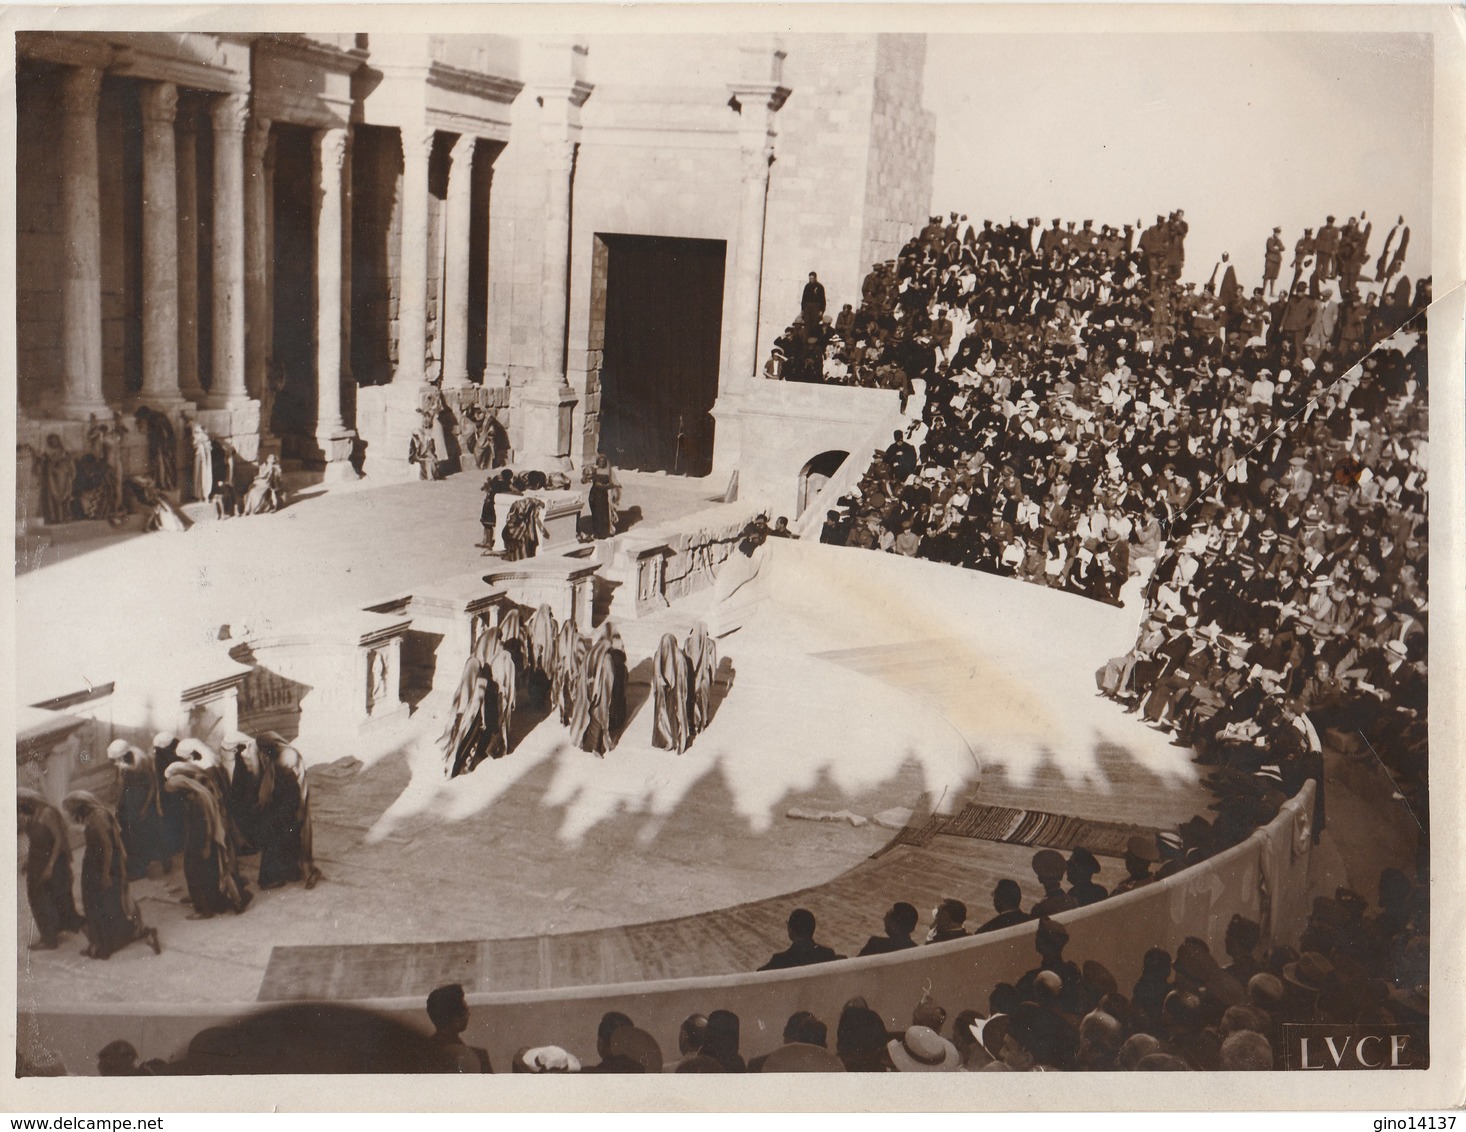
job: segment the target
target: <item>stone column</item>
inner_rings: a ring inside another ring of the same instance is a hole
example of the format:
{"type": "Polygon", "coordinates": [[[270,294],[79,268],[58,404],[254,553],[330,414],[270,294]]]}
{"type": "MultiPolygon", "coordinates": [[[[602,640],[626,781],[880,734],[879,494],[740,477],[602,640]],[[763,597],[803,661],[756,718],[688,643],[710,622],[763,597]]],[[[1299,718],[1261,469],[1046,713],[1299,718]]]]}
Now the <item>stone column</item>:
{"type": "MultiPolygon", "coordinates": [[[[446,249],[442,306],[444,320],[443,383],[444,388],[464,387],[469,384],[467,360],[469,301],[471,194],[474,155],[477,138],[470,134],[462,134],[453,147],[446,205],[446,249]]],[[[547,218],[547,224],[553,228],[553,218],[547,218]]]]}
{"type": "Polygon", "coordinates": [[[314,136],[313,161],[316,190],[316,264],[317,410],[316,439],[325,457],[327,480],[356,478],[349,461],[355,433],[345,427],[341,411],[342,357],[343,275],[345,268],[344,211],[347,129],[336,127],[317,131],[314,136]]]}
{"type": "Polygon", "coordinates": [[[83,420],[93,412],[101,418],[111,413],[103,394],[101,292],[101,251],[97,112],[102,74],[93,67],[68,68],[63,79],[63,116],[61,133],[63,261],[61,275],[61,306],[63,397],[60,409],[64,415],[83,420]]]}
{"type": "Polygon", "coordinates": [[[176,132],[177,208],[178,366],[178,381],[181,394],[186,400],[196,403],[204,400],[205,395],[199,383],[199,347],[197,322],[198,294],[198,223],[196,118],[192,110],[186,109],[177,119],[176,132]]]}
{"type": "Polygon", "coordinates": [[[545,228],[542,276],[542,367],[539,384],[545,390],[567,385],[565,342],[567,323],[567,278],[570,242],[570,198],[575,149],[575,142],[565,137],[547,138],[545,157],[547,180],[544,210],[545,228]]]}
{"type": "MultiPolygon", "coordinates": [[[[739,132],[741,183],[733,284],[732,315],[728,349],[729,379],[735,384],[745,384],[759,373],[758,346],[764,228],[774,138],[773,117],[790,92],[775,82],[741,82],[728,85],[740,110],[739,132]]],[[[775,74],[783,55],[775,53],[775,74]]]]}
{"type": "Polygon", "coordinates": [[[174,127],[178,98],[177,88],[169,82],[142,83],[140,93],[143,139],[142,245],[143,305],[142,346],[143,382],[139,400],[166,413],[182,404],[178,376],[178,313],[177,178],[174,127]]]}
{"type": "Polygon", "coordinates": [[[272,181],[266,160],[270,144],[271,124],[269,119],[255,117],[248,126],[245,150],[245,192],[244,207],[245,229],[245,313],[246,317],[245,364],[247,388],[252,396],[264,399],[273,334],[267,294],[270,254],[268,215],[272,181]]]}
{"type": "Polygon", "coordinates": [[[245,377],[245,227],[244,204],[244,138],[249,102],[244,94],[231,94],[218,97],[211,107],[214,142],[213,229],[213,374],[207,404],[210,409],[234,409],[249,400],[245,377]]]}
{"type": "Polygon", "coordinates": [[[428,128],[404,127],[401,132],[404,163],[401,208],[400,280],[398,298],[398,354],[394,382],[416,389],[425,381],[427,307],[429,170],[435,131],[428,128]]]}
{"type": "Polygon", "coordinates": [[[562,40],[547,40],[533,46],[527,65],[537,79],[533,85],[541,110],[542,153],[545,168],[544,209],[544,243],[541,267],[541,363],[537,372],[523,387],[515,404],[514,423],[520,435],[516,448],[516,463],[551,471],[570,470],[576,396],[567,381],[565,350],[571,225],[570,202],[576,147],[580,132],[580,110],[594,89],[583,77],[587,51],[584,45],[562,40]]]}

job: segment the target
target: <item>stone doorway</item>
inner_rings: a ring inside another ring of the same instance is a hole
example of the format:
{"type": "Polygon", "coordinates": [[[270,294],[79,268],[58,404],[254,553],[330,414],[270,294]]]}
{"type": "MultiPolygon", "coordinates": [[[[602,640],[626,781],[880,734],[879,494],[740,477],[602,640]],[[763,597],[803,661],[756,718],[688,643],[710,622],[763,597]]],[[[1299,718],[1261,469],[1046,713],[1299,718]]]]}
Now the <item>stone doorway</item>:
{"type": "Polygon", "coordinates": [[[712,469],[714,423],[710,412],[718,393],[726,245],[724,241],[647,236],[597,234],[607,258],[606,288],[600,299],[604,309],[605,345],[601,375],[600,448],[616,466],[694,476],[706,476],[712,469]]]}
{"type": "Polygon", "coordinates": [[[836,473],[849,455],[848,452],[832,450],[819,454],[806,463],[801,470],[799,479],[796,516],[802,515],[826,484],[836,473]]]}
{"type": "Polygon", "coordinates": [[[290,124],[274,125],[276,152],[274,195],[274,319],[271,355],[284,380],[276,396],[268,429],[281,439],[283,455],[293,459],[314,459],[318,454],[315,436],[317,406],[315,322],[315,197],[311,131],[290,124]]]}

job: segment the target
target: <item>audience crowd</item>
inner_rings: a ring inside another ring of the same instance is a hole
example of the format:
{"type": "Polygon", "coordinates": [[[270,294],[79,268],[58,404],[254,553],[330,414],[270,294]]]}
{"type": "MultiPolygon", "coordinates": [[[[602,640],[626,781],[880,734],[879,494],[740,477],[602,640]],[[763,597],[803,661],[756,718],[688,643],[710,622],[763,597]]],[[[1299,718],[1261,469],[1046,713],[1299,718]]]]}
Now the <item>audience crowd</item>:
{"type": "MultiPolygon", "coordinates": [[[[1414,1067],[1427,1064],[1429,918],[1426,892],[1396,869],[1380,875],[1376,905],[1344,887],[1315,901],[1306,929],[1294,945],[1264,946],[1259,923],[1234,915],[1226,931],[1223,957],[1214,955],[1205,940],[1187,936],[1172,951],[1155,945],[1141,953],[1138,978],[1124,986],[1103,962],[1068,958],[1069,931],[1044,914],[1033,933],[1038,962],[1014,982],[1000,982],[981,997],[943,1004],[924,994],[907,1018],[884,1014],[863,996],[851,997],[834,1018],[800,1010],[789,1017],[779,1037],[748,1041],[737,1013],[722,1009],[694,1012],[680,1025],[674,1052],[623,1012],[606,1012],[595,1031],[593,1060],[569,1049],[590,1034],[566,1034],[563,1044],[520,1048],[507,1068],[516,1073],[644,1073],[1047,1071],[1227,1071],[1296,1068],[1305,1052],[1292,1025],[1335,1024],[1406,1036],[1395,1044],[1414,1067]]],[[[371,1071],[493,1072],[488,1052],[464,1042],[472,1014],[461,985],[439,987],[427,999],[432,1035],[375,1016],[334,1006],[332,1048],[323,1053],[296,1005],[201,1032],[178,1060],[138,1062],[138,1050],[126,1041],[113,1042],[98,1053],[103,1075],[307,1071],[322,1058],[321,1071],[358,1065],[371,1071]],[[386,1025],[398,1028],[390,1045],[381,1039],[386,1025]]],[[[915,909],[898,903],[886,916],[886,934],[873,938],[864,954],[914,947],[915,909]]],[[[802,908],[791,915],[791,937],[800,932],[806,962],[829,962],[834,953],[813,943],[814,917],[802,908]]],[[[962,935],[945,908],[928,936],[962,935]]],[[[1063,894],[1083,894],[1083,880],[1063,894]]]]}
{"type": "MultiPolygon", "coordinates": [[[[814,338],[846,354],[859,382],[924,392],[921,414],[873,459],[858,486],[828,513],[821,540],[984,570],[1120,605],[1126,584],[1137,577],[1146,614],[1134,648],[1099,670],[1099,688],[1198,751],[1222,797],[1216,822],[1189,824],[1205,852],[1239,840],[1315,769],[1323,743],[1382,764],[1422,826],[1427,822],[1426,736],[1428,539],[1427,338],[1422,313],[1431,298],[1428,277],[1411,292],[1400,254],[1380,256],[1374,286],[1361,284],[1369,233],[1352,217],[1342,230],[1347,257],[1310,237],[1295,249],[1293,284],[1270,304],[1259,287],[1246,299],[1230,265],[1219,264],[1206,287],[1178,283],[1186,225],[1179,211],[1135,236],[1136,229],[984,225],[981,234],[933,219],[892,264],[877,265],[865,282],[861,305],[814,338]]],[[[784,341],[800,360],[811,356],[798,325],[784,341]]],[[[823,380],[845,380],[838,364],[823,380]]]]}

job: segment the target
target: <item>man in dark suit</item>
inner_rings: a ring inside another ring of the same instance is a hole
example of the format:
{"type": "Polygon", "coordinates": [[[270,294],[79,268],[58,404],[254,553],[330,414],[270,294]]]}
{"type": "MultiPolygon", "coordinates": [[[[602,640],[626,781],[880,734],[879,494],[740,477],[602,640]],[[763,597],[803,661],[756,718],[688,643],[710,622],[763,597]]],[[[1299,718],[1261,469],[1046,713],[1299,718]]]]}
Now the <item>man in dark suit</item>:
{"type": "Polygon", "coordinates": [[[1027,921],[1030,917],[1020,909],[1022,894],[1020,886],[1015,880],[1004,878],[995,886],[992,899],[994,908],[997,914],[977,928],[974,935],[997,930],[1027,921]]]}
{"type": "Polygon", "coordinates": [[[802,317],[807,334],[815,334],[818,330],[826,308],[826,296],[824,286],[818,281],[816,272],[810,272],[807,283],[803,290],[801,301],[802,317]]]}
{"type": "Polygon", "coordinates": [[[781,970],[827,962],[843,958],[831,949],[814,941],[816,922],[814,915],[805,909],[797,908],[790,914],[787,925],[787,931],[791,946],[784,951],[774,954],[766,964],[759,968],[760,971],[781,970]]]}
{"type": "Polygon", "coordinates": [[[1272,296],[1275,291],[1275,285],[1280,272],[1282,259],[1285,249],[1284,242],[1280,239],[1281,227],[1275,227],[1271,235],[1266,242],[1264,280],[1267,295],[1272,296]]]}
{"type": "Polygon", "coordinates": [[[871,936],[859,953],[860,956],[886,954],[915,947],[917,943],[911,938],[919,919],[916,908],[907,902],[897,902],[887,912],[884,919],[885,936],[871,936]]]}

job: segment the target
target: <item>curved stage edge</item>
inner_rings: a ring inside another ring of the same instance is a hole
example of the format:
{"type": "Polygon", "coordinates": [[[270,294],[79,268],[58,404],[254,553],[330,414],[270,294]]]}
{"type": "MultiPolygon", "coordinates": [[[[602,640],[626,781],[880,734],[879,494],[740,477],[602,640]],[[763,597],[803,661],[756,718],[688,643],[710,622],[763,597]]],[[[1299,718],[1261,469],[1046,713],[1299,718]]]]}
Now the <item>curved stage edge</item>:
{"type": "MultiPolygon", "coordinates": [[[[893,1029],[900,1027],[925,991],[952,1010],[983,1007],[994,983],[1013,980],[1036,964],[1031,924],[901,954],[852,960],[789,971],[540,991],[469,995],[473,1016],[464,1040],[487,1049],[495,1065],[505,1069],[520,1047],[559,1044],[587,1062],[595,1062],[595,1026],[604,1011],[625,1011],[667,1051],[675,1051],[680,1021],[693,1011],[727,1009],[739,1014],[744,1035],[778,1035],[790,1013],[803,1009],[832,1020],[852,995],[863,995],[893,1029]]],[[[1138,978],[1144,949],[1154,944],[1173,950],[1186,936],[1198,936],[1220,951],[1231,915],[1241,912],[1263,924],[1263,944],[1297,937],[1307,918],[1314,784],[1310,782],[1272,821],[1243,842],[1186,871],[1118,897],[1056,917],[1070,931],[1069,957],[1104,962],[1123,988],[1138,978]]],[[[263,1009],[258,1005],[188,1009],[161,1003],[155,1005],[97,1006],[85,1011],[20,1011],[17,1037],[23,1048],[33,1043],[54,1053],[73,1073],[94,1065],[96,1052],[109,1041],[124,1038],[148,1056],[181,1056],[195,1033],[263,1009]]],[[[423,1002],[417,998],[356,1002],[413,1026],[426,1027],[423,1002]]]]}

